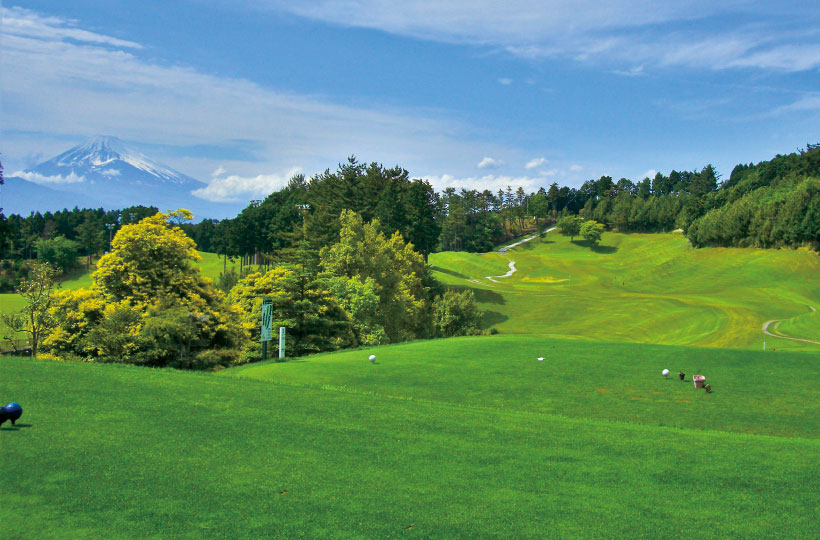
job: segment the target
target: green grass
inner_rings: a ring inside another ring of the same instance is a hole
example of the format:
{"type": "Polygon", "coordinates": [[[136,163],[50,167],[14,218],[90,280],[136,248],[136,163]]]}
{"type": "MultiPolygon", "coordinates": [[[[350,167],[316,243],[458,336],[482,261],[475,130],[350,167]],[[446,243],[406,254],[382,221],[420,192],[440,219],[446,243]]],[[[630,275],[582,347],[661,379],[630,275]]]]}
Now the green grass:
{"type": "MultiPolygon", "coordinates": [[[[760,349],[766,336],[760,331],[765,320],[786,319],[805,313],[808,305],[820,305],[820,257],[807,250],[768,250],[725,248],[692,249],[681,234],[626,235],[606,232],[599,248],[593,249],[553,232],[543,242],[533,241],[501,254],[437,253],[429,257],[439,279],[451,285],[473,289],[486,313],[485,322],[503,333],[568,335],[599,340],[760,349]],[[505,274],[512,259],[518,271],[509,278],[498,278],[496,284],[485,277],[505,274]]],[[[771,338],[778,348],[810,350],[814,345],[771,338]]]]}
{"type": "Polygon", "coordinates": [[[776,333],[780,333],[788,336],[816,341],[820,341],[820,312],[814,311],[810,311],[788,319],[784,320],[775,327],[776,333]]]}
{"type": "Polygon", "coordinates": [[[574,341],[506,336],[426,342],[380,348],[378,364],[367,363],[365,351],[319,356],[300,362],[255,366],[217,376],[126,367],[4,359],[0,363],[0,394],[25,406],[21,428],[0,430],[4,460],[0,514],[5,538],[620,538],[808,538],[814,534],[820,497],[816,400],[808,399],[819,378],[817,356],[795,353],[776,356],[729,351],[702,367],[717,389],[710,395],[659,375],[658,365],[691,364],[699,352],[657,346],[638,358],[633,353],[648,347],[622,344],[603,346],[598,356],[574,341]],[[751,387],[778,386],[781,400],[753,399],[751,387]],[[785,373],[761,381],[760,372],[785,363],[785,373]],[[555,347],[544,363],[535,362],[534,354],[555,347]]]}
{"type": "MultiPolygon", "coordinates": [[[[806,306],[820,307],[818,255],[806,251],[725,249],[690,250],[681,235],[606,235],[596,251],[551,232],[547,242],[531,242],[501,254],[440,253],[430,257],[439,280],[474,291],[500,335],[415,342],[237,367],[213,375],[131,367],[0,358],[0,400],[20,402],[26,410],[18,428],[0,428],[0,518],[3,539],[148,538],[538,538],[814,538],[820,503],[820,404],[820,347],[762,335],[762,322],[779,319],[778,332],[810,339],[818,335],[818,315],[806,306]],[[692,388],[691,374],[704,373],[714,393],[692,388]],[[493,283],[485,277],[505,274],[512,259],[519,272],[493,283]]],[[[215,279],[222,270],[221,258],[203,253],[203,273],[215,279]]],[[[85,277],[77,274],[66,285],[79,287],[85,277]]]]}

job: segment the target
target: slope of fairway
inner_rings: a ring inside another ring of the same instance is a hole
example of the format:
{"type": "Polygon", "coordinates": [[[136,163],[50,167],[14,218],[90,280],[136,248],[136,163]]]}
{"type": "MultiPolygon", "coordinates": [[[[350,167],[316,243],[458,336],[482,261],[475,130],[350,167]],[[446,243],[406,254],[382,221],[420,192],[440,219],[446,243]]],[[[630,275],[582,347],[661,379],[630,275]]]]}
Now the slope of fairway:
{"type": "Polygon", "coordinates": [[[778,333],[795,338],[806,339],[820,342],[820,312],[816,311],[809,311],[800,315],[782,321],[773,329],[774,333],[778,333]]]}
{"type": "MultiPolygon", "coordinates": [[[[696,393],[689,383],[663,380],[654,369],[651,378],[601,380],[581,356],[575,359],[580,369],[568,370],[565,391],[548,384],[537,397],[531,382],[538,372],[518,369],[506,373],[496,364],[483,371],[464,370],[460,384],[440,385],[432,399],[416,399],[423,367],[418,364],[405,389],[399,387],[400,365],[414,362],[412,349],[389,347],[378,350],[385,362],[366,366],[380,381],[365,391],[342,377],[321,386],[309,363],[295,363],[313,379],[307,386],[130,367],[4,359],[0,364],[0,396],[21,403],[26,411],[17,428],[0,428],[3,459],[0,516],[4,538],[193,538],[604,538],[808,538],[814,534],[820,497],[819,439],[748,434],[756,418],[774,432],[768,414],[780,405],[746,410],[749,397],[722,380],[715,394],[696,393]],[[596,395],[617,405],[613,394],[640,387],[642,397],[669,400],[665,415],[673,427],[602,419],[603,414],[570,417],[529,409],[539,398],[559,400],[582,392],[581,373],[590,373],[592,384],[610,391],[586,396],[592,412],[596,395]],[[722,431],[708,431],[715,411],[747,415],[722,431]],[[673,416],[685,409],[673,404],[686,396],[696,419],[690,427],[677,427],[673,416]],[[487,379],[496,381],[505,404],[488,401],[487,379]]],[[[816,369],[811,378],[775,379],[783,395],[795,398],[816,382],[816,369]]],[[[342,360],[332,355],[315,359],[329,369],[342,360]]],[[[721,369],[736,376],[745,368],[723,361],[721,369]]],[[[471,354],[481,349],[468,340],[462,344],[471,354]]],[[[447,367],[432,365],[430,380],[447,367]]],[[[546,371],[552,364],[528,362],[546,371]]],[[[790,363],[804,356],[791,353],[790,363]]]]}
{"type": "MultiPolygon", "coordinates": [[[[431,255],[430,262],[436,270],[436,277],[451,285],[473,289],[485,313],[485,322],[503,333],[558,334],[600,340],[742,348],[763,348],[762,323],[772,319],[785,319],[805,313],[808,305],[820,305],[820,256],[807,250],[769,250],[726,248],[692,249],[681,234],[631,234],[605,233],[600,247],[592,248],[554,232],[541,241],[528,242],[505,253],[474,254],[446,252],[431,255]],[[518,270],[509,277],[490,280],[486,277],[504,275],[511,260],[518,270]]],[[[810,350],[813,345],[774,339],[777,347],[810,350]]]]}

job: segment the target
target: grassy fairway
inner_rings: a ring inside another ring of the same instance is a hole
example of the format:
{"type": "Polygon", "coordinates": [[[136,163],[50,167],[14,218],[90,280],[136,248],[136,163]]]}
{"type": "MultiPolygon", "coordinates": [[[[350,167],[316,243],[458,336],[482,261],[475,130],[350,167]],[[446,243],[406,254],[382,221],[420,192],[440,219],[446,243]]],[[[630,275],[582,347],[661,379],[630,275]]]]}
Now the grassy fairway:
{"type": "Polygon", "coordinates": [[[758,383],[757,388],[778,387],[755,400],[750,386],[772,363],[771,356],[728,352],[702,367],[717,387],[711,396],[659,375],[657,357],[687,365],[703,352],[657,347],[635,357],[642,345],[603,346],[597,356],[579,342],[506,336],[416,343],[378,349],[379,363],[370,366],[363,351],[314,357],[302,362],[257,366],[218,376],[124,367],[5,359],[0,363],[0,395],[24,404],[21,428],[0,430],[3,458],[0,517],[6,538],[569,538],[676,538],[809,538],[814,532],[820,497],[818,409],[811,395],[820,375],[816,356],[791,353],[777,358],[785,373],[758,383]],[[554,352],[541,364],[532,355],[554,346],[554,352]]]}
{"type": "MultiPolygon", "coordinates": [[[[820,318],[808,306],[820,307],[818,255],[803,251],[689,250],[680,235],[604,235],[604,247],[593,250],[553,234],[548,242],[524,244],[505,254],[442,253],[430,257],[440,280],[474,290],[501,335],[416,342],[244,366],[210,375],[131,367],[0,358],[0,401],[19,401],[26,411],[17,428],[0,428],[0,527],[2,539],[155,538],[199,539],[564,538],[813,538],[820,513],[820,347],[762,335],[763,321],[780,320],[774,331],[817,340],[820,318]],[[704,373],[714,393],[692,388],[691,374],[704,373]],[[508,278],[486,278],[505,274],[512,259],[518,271],[508,278]]],[[[203,273],[215,278],[223,267],[218,257],[203,254],[203,273]]]]}
{"type": "Polygon", "coordinates": [[[495,325],[502,333],[559,334],[605,340],[741,348],[761,348],[764,338],[778,348],[807,350],[817,346],[765,337],[761,332],[762,324],[770,319],[786,319],[806,313],[809,305],[820,305],[820,257],[815,253],[803,250],[770,250],[717,248],[692,250],[683,236],[678,234],[629,235],[605,233],[600,247],[592,249],[553,232],[542,242],[536,241],[514,248],[505,254],[442,253],[431,255],[430,261],[438,270],[437,277],[450,285],[473,288],[486,313],[486,323],[495,325]],[[490,280],[486,277],[504,275],[510,260],[515,261],[517,272],[510,277],[490,280]]]}

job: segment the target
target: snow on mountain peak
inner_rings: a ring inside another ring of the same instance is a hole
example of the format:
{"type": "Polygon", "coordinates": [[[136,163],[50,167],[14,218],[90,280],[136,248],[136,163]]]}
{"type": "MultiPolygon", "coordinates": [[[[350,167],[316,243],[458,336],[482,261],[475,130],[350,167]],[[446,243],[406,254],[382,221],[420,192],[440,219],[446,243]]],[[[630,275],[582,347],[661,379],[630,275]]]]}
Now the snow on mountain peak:
{"type": "Polygon", "coordinates": [[[149,158],[143,154],[129,147],[120,139],[114,136],[101,135],[89,139],[83,143],[38,166],[35,170],[43,167],[76,170],[86,172],[98,173],[110,178],[118,175],[124,163],[148,174],[161,181],[177,184],[186,184],[193,180],[149,158]]]}

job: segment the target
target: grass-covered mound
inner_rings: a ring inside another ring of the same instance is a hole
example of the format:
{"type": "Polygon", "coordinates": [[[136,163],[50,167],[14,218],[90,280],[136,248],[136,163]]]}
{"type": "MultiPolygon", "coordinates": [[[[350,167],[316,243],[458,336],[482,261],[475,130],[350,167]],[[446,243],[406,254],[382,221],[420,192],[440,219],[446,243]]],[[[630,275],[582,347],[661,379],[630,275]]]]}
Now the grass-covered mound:
{"type": "Polygon", "coordinates": [[[509,538],[665,538],[682,537],[808,538],[814,533],[820,497],[818,407],[813,396],[820,377],[816,355],[719,351],[501,336],[423,342],[379,348],[375,365],[366,360],[372,349],[330,354],[284,364],[268,364],[212,375],[118,366],[5,359],[0,363],[0,397],[20,402],[25,410],[15,430],[5,424],[0,432],[3,457],[0,516],[5,537],[12,538],[509,538]],[[659,375],[662,367],[702,370],[715,387],[712,395],[659,375]]]}
{"type": "MultiPolygon", "coordinates": [[[[451,285],[473,288],[486,314],[485,321],[504,333],[551,334],[585,337],[599,340],[761,349],[764,340],[778,348],[810,349],[818,346],[764,336],[761,329],[764,321],[786,319],[807,313],[809,306],[820,307],[820,256],[807,250],[770,250],[727,248],[692,249],[681,234],[631,234],[605,233],[599,247],[591,248],[583,242],[573,242],[554,231],[543,239],[525,243],[504,254],[437,253],[429,257],[439,279],[451,285]],[[516,272],[508,277],[492,277],[507,274],[510,260],[515,262],[516,272]]],[[[801,327],[795,337],[810,337],[801,327]]]]}

